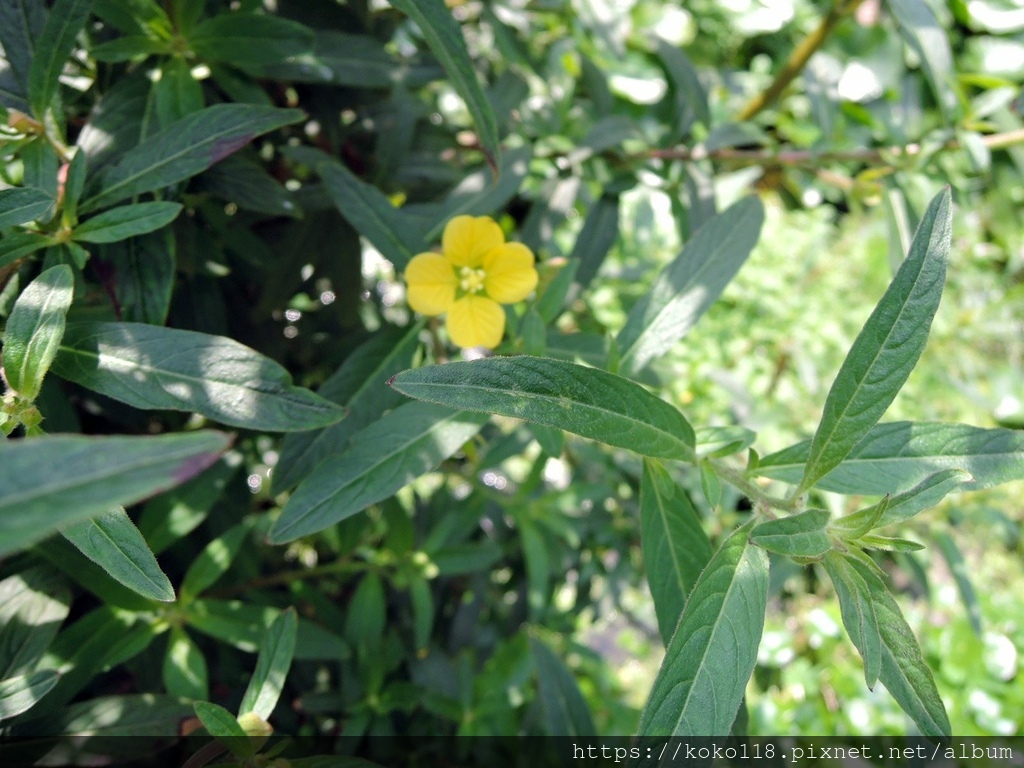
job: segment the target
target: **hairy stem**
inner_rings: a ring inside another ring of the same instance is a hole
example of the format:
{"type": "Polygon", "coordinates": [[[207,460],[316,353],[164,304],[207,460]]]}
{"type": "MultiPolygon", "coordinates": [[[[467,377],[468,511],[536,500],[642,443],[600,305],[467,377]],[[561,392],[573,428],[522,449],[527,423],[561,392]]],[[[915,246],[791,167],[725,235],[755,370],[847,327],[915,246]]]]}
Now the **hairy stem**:
{"type": "Polygon", "coordinates": [[[777,509],[789,512],[796,512],[796,499],[782,499],[771,495],[764,491],[761,487],[747,479],[746,475],[743,471],[735,469],[722,461],[712,459],[710,462],[717,475],[734,487],[758,506],[771,509],[777,509]]]}

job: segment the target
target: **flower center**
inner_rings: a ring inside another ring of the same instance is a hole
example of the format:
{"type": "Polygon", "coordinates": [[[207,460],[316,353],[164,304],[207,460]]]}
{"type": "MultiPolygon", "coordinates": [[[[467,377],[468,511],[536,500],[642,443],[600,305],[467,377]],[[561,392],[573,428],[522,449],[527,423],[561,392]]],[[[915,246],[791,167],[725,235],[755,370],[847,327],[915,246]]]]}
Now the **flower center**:
{"type": "Polygon", "coordinates": [[[460,286],[463,291],[472,294],[478,293],[483,290],[486,275],[483,269],[464,266],[459,270],[460,286]]]}

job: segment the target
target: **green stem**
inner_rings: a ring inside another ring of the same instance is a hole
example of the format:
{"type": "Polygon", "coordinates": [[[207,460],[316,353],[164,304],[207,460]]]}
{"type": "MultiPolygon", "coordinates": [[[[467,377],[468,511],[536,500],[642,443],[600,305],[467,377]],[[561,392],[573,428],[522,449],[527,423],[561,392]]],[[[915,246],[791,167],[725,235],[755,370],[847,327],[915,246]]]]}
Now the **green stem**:
{"type": "Polygon", "coordinates": [[[275,574],[249,580],[245,582],[209,592],[207,596],[216,597],[226,597],[256,589],[288,583],[292,581],[320,578],[325,576],[357,572],[366,569],[368,564],[356,562],[347,559],[343,559],[334,562],[308,568],[279,572],[275,574]]]}
{"type": "Polygon", "coordinates": [[[792,513],[797,510],[796,499],[784,499],[773,496],[765,492],[761,487],[747,479],[746,475],[743,471],[735,469],[722,461],[711,459],[710,463],[718,476],[733,486],[757,505],[770,509],[777,509],[792,513]]]}

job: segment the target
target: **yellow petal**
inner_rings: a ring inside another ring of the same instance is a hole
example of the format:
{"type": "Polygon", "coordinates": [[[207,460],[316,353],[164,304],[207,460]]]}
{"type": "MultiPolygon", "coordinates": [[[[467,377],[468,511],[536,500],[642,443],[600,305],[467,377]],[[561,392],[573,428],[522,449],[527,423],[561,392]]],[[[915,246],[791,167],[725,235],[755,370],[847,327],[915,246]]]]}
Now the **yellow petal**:
{"type": "Polygon", "coordinates": [[[480,267],[485,254],[492,249],[504,244],[504,236],[498,224],[492,218],[463,215],[454,218],[446,225],[442,239],[442,251],[456,266],[480,267]]]}
{"type": "Polygon", "coordinates": [[[489,297],[502,304],[508,304],[523,300],[535,289],[538,281],[538,274],[535,268],[533,255],[529,248],[519,243],[508,243],[492,250],[485,255],[483,265],[485,273],[485,289],[489,297]]]}
{"type": "Polygon", "coordinates": [[[405,277],[407,285],[407,302],[413,310],[425,315],[438,315],[447,311],[454,301],[457,283],[457,279],[451,262],[442,255],[431,253],[425,253],[416,256],[410,261],[405,270],[405,277]]]}
{"type": "Polygon", "coordinates": [[[496,347],[501,341],[504,334],[506,316],[501,306],[489,298],[477,295],[468,295],[455,301],[448,313],[446,324],[449,337],[455,345],[465,348],[480,346],[490,348],[496,347]]]}

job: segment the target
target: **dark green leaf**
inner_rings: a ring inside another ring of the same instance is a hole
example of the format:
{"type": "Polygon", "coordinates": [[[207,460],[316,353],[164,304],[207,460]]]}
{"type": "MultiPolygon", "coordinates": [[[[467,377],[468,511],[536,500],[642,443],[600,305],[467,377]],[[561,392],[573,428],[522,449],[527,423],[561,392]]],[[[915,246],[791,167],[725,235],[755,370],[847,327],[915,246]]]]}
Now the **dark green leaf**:
{"type": "Polygon", "coordinates": [[[471,60],[459,26],[451,12],[442,0],[395,0],[394,7],[406,14],[416,23],[432,51],[444,68],[455,89],[465,102],[475,124],[480,143],[493,164],[497,164],[500,149],[497,123],[491,107],[477,79],[477,71],[471,60]]]}
{"type": "Polygon", "coordinates": [[[54,201],[47,193],[40,189],[22,187],[0,190],[0,229],[5,229],[30,222],[46,214],[53,205],[54,201]]]}
{"type": "Polygon", "coordinates": [[[137,408],[193,411],[231,426],[272,431],[296,431],[325,426],[340,420],[345,414],[340,408],[305,389],[291,385],[289,372],[272,360],[228,338],[137,323],[82,322],[69,324],[53,369],[58,375],[137,408]]]}
{"type": "Polygon", "coordinates": [[[353,436],[351,449],[319,465],[292,494],[270,533],[270,540],[275,543],[283,543],[324,529],[388,497],[450,456],[478,432],[487,419],[479,415],[421,403],[407,403],[391,412],[353,436]]]}
{"type": "Polygon", "coordinates": [[[371,652],[380,646],[386,624],[386,601],[383,583],[376,573],[367,573],[359,583],[349,603],[345,623],[345,636],[354,647],[362,648],[364,652],[371,652]]]}
{"type": "Polygon", "coordinates": [[[605,192],[590,209],[569,258],[578,263],[575,280],[581,289],[586,289],[596,274],[608,253],[619,237],[619,196],[605,192]]]}
{"type": "Polygon", "coordinates": [[[248,685],[239,708],[240,716],[252,711],[265,720],[269,718],[281,694],[294,653],[297,630],[297,616],[294,608],[288,608],[281,613],[271,626],[262,642],[255,670],[248,685]]]}
{"type": "Polygon", "coordinates": [[[596,731],[590,711],[575,679],[563,661],[541,640],[536,637],[530,637],[530,650],[537,677],[539,699],[544,716],[542,727],[548,736],[594,736],[596,731]]]}
{"type": "Polygon", "coordinates": [[[0,626],[4,627],[0,644],[0,680],[27,674],[35,668],[69,612],[71,597],[68,589],[59,575],[43,567],[35,566],[0,581],[0,626]]]}
{"type": "Polygon", "coordinates": [[[55,358],[65,329],[65,319],[73,298],[74,276],[70,267],[63,265],[53,267],[43,272],[21,293],[8,319],[4,333],[3,360],[5,378],[11,388],[29,401],[33,401],[38,394],[44,378],[55,358]]]}
{"type": "Polygon", "coordinates": [[[7,0],[0,3],[0,46],[3,50],[3,55],[10,67],[17,99],[8,99],[5,93],[0,102],[22,111],[28,111],[27,97],[29,90],[29,74],[34,58],[34,51],[37,39],[41,33],[46,20],[46,6],[36,0],[7,0]]]}
{"type": "Polygon", "coordinates": [[[915,236],[909,254],[853,344],[829,392],[821,421],[812,441],[805,474],[797,490],[810,488],[841,463],[871,430],[896,396],[916,364],[926,344],[932,319],[938,307],[944,284],[947,258],[951,243],[951,195],[948,187],[930,203],[915,236]]]}
{"type": "Polygon", "coordinates": [[[0,722],[18,715],[30,709],[56,685],[59,677],[58,673],[51,669],[41,669],[30,674],[7,679],[0,681],[0,722]]]}
{"type": "Polygon", "coordinates": [[[182,209],[181,204],[166,202],[149,202],[117,207],[99,214],[80,224],[72,233],[72,238],[78,242],[97,243],[110,243],[124,240],[137,235],[145,234],[164,227],[175,219],[182,209]]]}
{"type": "Polygon", "coordinates": [[[228,570],[250,533],[250,526],[243,522],[232,527],[228,531],[209,542],[190,565],[180,585],[180,597],[183,602],[187,602],[195,598],[219,580],[228,570]]]}
{"type": "Polygon", "coordinates": [[[755,664],[764,621],[769,581],[769,566],[766,552],[749,543],[750,524],[738,529],[720,546],[694,586],[667,651],[641,719],[639,730],[640,736],[725,736],[729,734],[755,664]]]}
{"type": "Polygon", "coordinates": [[[389,382],[399,391],[411,397],[469,410],[489,412],[548,425],[656,458],[691,460],[694,455],[694,432],[680,412],[631,381],[607,372],[553,359],[521,356],[517,357],[494,357],[476,361],[424,367],[400,373],[389,382]]]}
{"type": "Polygon", "coordinates": [[[663,642],[667,647],[685,606],[687,597],[712,555],[711,543],[702,527],[699,515],[686,492],[676,484],[661,465],[654,461],[645,459],[640,492],[641,534],[645,569],[653,600],[663,642]]]}
{"type": "Polygon", "coordinates": [[[224,744],[238,757],[251,757],[255,751],[253,744],[238,721],[229,711],[218,705],[203,701],[194,701],[193,707],[196,714],[209,734],[215,738],[222,739],[224,744]]]}
{"type": "Polygon", "coordinates": [[[176,240],[170,228],[99,247],[96,251],[96,257],[112,270],[113,290],[121,311],[121,320],[159,325],[165,324],[170,306],[172,292],[176,278],[176,240]]]}
{"type": "Polygon", "coordinates": [[[127,747],[133,742],[146,753],[140,757],[151,757],[157,742],[180,738],[179,728],[182,722],[192,714],[191,708],[172,696],[134,695],[97,697],[25,720],[12,727],[11,736],[13,742],[28,741],[67,736],[79,737],[75,752],[77,758],[95,763],[104,759],[103,750],[118,742],[127,747]],[[90,752],[90,739],[96,740],[99,754],[90,752]],[[89,739],[82,739],[83,734],[87,734],[89,739]]]}
{"type": "Polygon", "coordinates": [[[674,91],[675,102],[674,109],[673,141],[679,142],[688,135],[692,126],[696,122],[708,127],[712,126],[707,94],[698,77],[697,72],[692,62],[678,46],[670,44],[660,39],[656,40],[657,55],[668,76],[674,91]]]}
{"type": "Polygon", "coordinates": [[[399,63],[392,58],[379,41],[367,35],[357,35],[331,30],[316,30],[312,51],[288,57],[286,60],[254,66],[246,65],[246,70],[263,78],[283,80],[294,83],[316,83],[363,88],[388,88],[399,75],[399,63]]]}
{"type": "Polygon", "coordinates": [[[191,62],[178,57],[171,57],[163,63],[160,69],[160,77],[152,86],[150,97],[152,112],[150,121],[145,126],[147,135],[155,130],[166,129],[176,122],[202,110],[205,105],[205,100],[201,84],[193,75],[191,62]]]}
{"type": "Polygon", "coordinates": [[[88,174],[88,157],[84,151],[76,151],[73,158],[67,167],[66,176],[64,187],[62,222],[69,225],[77,220],[77,206],[83,192],[88,174]]]}
{"type": "Polygon", "coordinates": [[[201,176],[199,180],[203,189],[243,209],[276,216],[299,216],[301,211],[293,199],[292,195],[260,165],[249,159],[234,155],[217,164],[201,176]]]}
{"type": "Polygon", "coordinates": [[[122,508],[117,508],[92,519],[77,523],[62,530],[62,535],[76,547],[81,553],[100,566],[109,576],[138,594],[151,599],[168,602],[174,601],[175,595],[171,583],[161,569],[143,537],[122,508]]]}
{"type": "Polygon", "coordinates": [[[216,432],[205,431],[152,437],[40,437],[30,440],[0,442],[0,555],[29,545],[57,529],[105,512],[117,504],[130,504],[180,483],[209,466],[228,447],[228,436],[216,432]],[[61,468],[58,475],[52,471],[55,466],[61,468]]]}
{"type": "Polygon", "coordinates": [[[237,12],[220,13],[200,23],[191,34],[190,43],[193,50],[198,56],[209,61],[223,61],[236,66],[279,62],[310,51],[314,41],[313,31],[307,27],[294,21],[276,16],[237,12]]]}
{"type": "Polygon", "coordinates": [[[146,57],[150,55],[170,52],[169,41],[157,40],[145,35],[128,35],[93,46],[90,51],[92,57],[98,61],[113,63],[128,61],[137,57],[146,57]]]}
{"type": "Polygon", "coordinates": [[[54,244],[54,239],[42,234],[33,232],[17,232],[4,236],[0,241],[0,268],[5,267],[41,249],[54,244]]]}
{"type": "Polygon", "coordinates": [[[162,678],[167,692],[174,696],[194,700],[203,700],[209,698],[208,668],[202,652],[185,630],[177,626],[172,628],[162,668],[162,678]]]}
{"type": "Polygon", "coordinates": [[[29,100],[36,118],[43,120],[58,89],[60,76],[66,62],[70,58],[77,36],[84,26],[90,12],[91,0],[56,0],[49,12],[34,49],[35,54],[31,62],[28,84],[29,100]]]}
{"type": "Polygon", "coordinates": [[[882,641],[877,617],[866,582],[857,570],[853,568],[849,561],[837,552],[831,552],[825,556],[823,564],[835,588],[839,599],[842,618],[850,637],[864,661],[864,669],[866,682],[869,688],[873,689],[881,671],[882,657],[882,641]]]}
{"type": "Polygon", "coordinates": [[[276,108],[247,104],[219,104],[204,109],[180,120],[127,151],[117,164],[103,175],[101,189],[81,206],[82,212],[90,212],[142,193],[160,189],[184,180],[206,169],[240,149],[257,136],[304,119],[305,115],[301,110],[276,108]]]}
{"type": "MultiPolygon", "coordinates": [[[[960,490],[976,490],[1024,478],[1024,432],[1007,429],[985,429],[959,424],[892,422],[875,426],[840,465],[816,484],[820,489],[851,495],[880,495],[907,491],[942,469],[960,469],[970,474],[974,480],[963,485],[960,490]]],[[[803,442],[761,459],[756,474],[791,483],[798,482],[809,453],[810,441],[803,442]]]]}
{"type": "Polygon", "coordinates": [[[748,197],[735,204],[700,228],[675,260],[661,273],[645,296],[634,306],[616,340],[622,352],[621,365],[623,371],[635,374],[669,349],[691,329],[699,319],[718,298],[746,260],[758,239],[764,217],[763,208],[758,198],[748,197]]]}
{"type": "Polygon", "coordinates": [[[811,509],[800,513],[767,521],[756,525],[751,532],[750,538],[751,542],[772,552],[792,557],[819,558],[832,548],[831,541],[826,531],[830,518],[829,512],[825,510],[811,509]]]}

